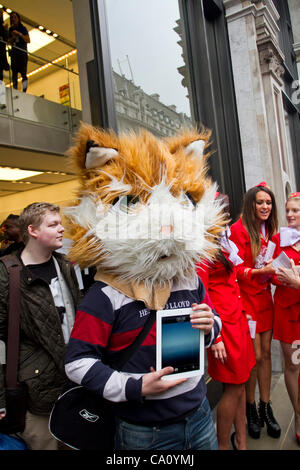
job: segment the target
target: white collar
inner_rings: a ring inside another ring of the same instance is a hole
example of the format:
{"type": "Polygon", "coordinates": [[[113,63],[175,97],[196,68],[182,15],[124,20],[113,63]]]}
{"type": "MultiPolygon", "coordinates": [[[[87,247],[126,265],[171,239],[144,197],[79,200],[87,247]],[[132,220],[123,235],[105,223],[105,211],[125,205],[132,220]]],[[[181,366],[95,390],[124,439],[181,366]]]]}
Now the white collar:
{"type": "Polygon", "coordinates": [[[283,227],[281,228],[280,229],[280,246],[283,247],[288,246],[292,246],[299,241],[300,241],[300,231],[295,228],[291,227],[283,227]]]}
{"type": "Polygon", "coordinates": [[[224,250],[228,252],[229,254],[229,259],[235,266],[240,264],[244,262],[243,261],[238,255],[238,251],[239,251],[235,243],[229,239],[231,233],[230,229],[228,226],[227,230],[223,231],[221,235],[220,243],[224,250]]]}

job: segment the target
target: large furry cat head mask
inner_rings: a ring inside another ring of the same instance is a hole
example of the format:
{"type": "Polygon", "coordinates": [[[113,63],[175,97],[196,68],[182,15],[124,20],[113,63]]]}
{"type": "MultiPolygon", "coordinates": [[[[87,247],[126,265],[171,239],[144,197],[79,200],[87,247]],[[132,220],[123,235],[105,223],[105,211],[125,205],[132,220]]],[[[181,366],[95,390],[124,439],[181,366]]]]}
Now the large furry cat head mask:
{"type": "Polygon", "coordinates": [[[204,153],[209,144],[210,133],[205,130],[199,133],[195,130],[188,130],[172,138],[160,139],[143,129],[139,134],[119,135],[99,130],[87,125],[82,125],[70,154],[80,182],[80,187],[74,205],[65,210],[69,223],[68,230],[73,241],[73,246],[69,254],[70,258],[82,267],[97,266],[102,271],[131,282],[145,283],[150,286],[164,283],[173,279],[183,279],[195,272],[195,264],[206,258],[211,259],[216,249],[216,238],[224,224],[221,203],[215,199],[216,187],[207,176],[207,158],[204,153]]]}

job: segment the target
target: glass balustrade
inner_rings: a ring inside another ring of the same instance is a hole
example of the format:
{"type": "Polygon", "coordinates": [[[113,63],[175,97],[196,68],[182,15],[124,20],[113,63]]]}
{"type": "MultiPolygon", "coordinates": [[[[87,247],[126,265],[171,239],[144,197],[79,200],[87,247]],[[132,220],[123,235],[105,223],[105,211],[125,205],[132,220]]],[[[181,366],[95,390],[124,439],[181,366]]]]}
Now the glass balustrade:
{"type": "MultiPolygon", "coordinates": [[[[77,50],[71,48],[69,52],[63,54],[59,57],[48,59],[28,52],[27,76],[28,80],[28,87],[26,92],[22,92],[22,79],[20,73],[18,76],[17,89],[13,86],[12,73],[11,68],[7,71],[3,71],[3,79],[0,83],[0,114],[5,114],[15,118],[27,120],[46,125],[61,128],[73,132],[77,130],[82,117],[79,78],[77,60],[77,50]]],[[[6,46],[8,62],[10,63],[10,46],[6,46]]]]}

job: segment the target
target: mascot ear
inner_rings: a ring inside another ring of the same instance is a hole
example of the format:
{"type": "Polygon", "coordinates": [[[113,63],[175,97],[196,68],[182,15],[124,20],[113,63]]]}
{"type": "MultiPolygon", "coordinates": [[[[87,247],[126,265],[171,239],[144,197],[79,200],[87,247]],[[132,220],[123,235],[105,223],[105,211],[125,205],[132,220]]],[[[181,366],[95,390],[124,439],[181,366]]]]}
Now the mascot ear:
{"type": "Polygon", "coordinates": [[[85,168],[90,169],[103,166],[106,162],[117,157],[119,152],[113,148],[101,147],[93,140],[88,140],[86,145],[85,168]]]}
{"type": "Polygon", "coordinates": [[[188,154],[192,154],[193,157],[196,158],[202,159],[203,155],[204,148],[206,143],[204,140],[200,139],[192,142],[185,148],[185,152],[188,154]]]}

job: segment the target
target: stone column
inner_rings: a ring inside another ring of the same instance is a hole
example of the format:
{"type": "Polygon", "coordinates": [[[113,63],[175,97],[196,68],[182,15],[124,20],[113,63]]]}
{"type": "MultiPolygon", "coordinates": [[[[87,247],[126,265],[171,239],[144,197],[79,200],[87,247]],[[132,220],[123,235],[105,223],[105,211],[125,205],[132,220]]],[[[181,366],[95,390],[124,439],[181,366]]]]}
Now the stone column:
{"type": "MultiPolygon", "coordinates": [[[[284,223],[284,186],[278,132],[285,136],[282,119],[280,131],[277,120],[278,113],[283,118],[283,110],[281,94],[282,82],[281,77],[283,70],[282,64],[283,56],[277,41],[278,26],[276,22],[278,14],[272,2],[268,0],[262,1],[223,0],[226,11],[237,104],[244,164],[246,185],[247,189],[265,179],[274,190],[279,208],[279,214],[280,224],[284,223]]],[[[279,341],[272,341],[272,371],[282,371],[282,360],[279,341]]]]}
{"type": "Polygon", "coordinates": [[[264,90],[260,68],[260,61],[257,46],[257,40],[255,19],[258,7],[250,1],[234,0],[223,0],[227,21],[236,96],[245,174],[246,190],[263,180],[267,180],[270,186],[273,187],[274,181],[271,160],[271,152],[264,96],[264,90]]]}
{"type": "Polygon", "coordinates": [[[257,47],[259,55],[261,73],[263,82],[264,96],[266,111],[271,153],[271,157],[270,164],[273,172],[274,190],[279,211],[279,217],[280,225],[286,225],[284,207],[286,198],[285,191],[285,187],[287,183],[290,185],[290,165],[293,163],[289,161],[283,102],[282,97],[283,82],[282,78],[284,71],[283,63],[284,57],[277,40],[277,35],[278,29],[277,22],[280,17],[271,0],[265,0],[257,11],[255,20],[257,36],[257,47]]]}
{"type": "MultiPolygon", "coordinates": [[[[291,22],[293,34],[294,42],[293,46],[296,57],[297,66],[298,70],[298,78],[300,81],[300,4],[299,0],[288,0],[288,4],[290,13],[291,22]]],[[[295,104],[299,104],[300,100],[300,93],[298,93],[296,98],[298,102],[295,104]]]]}
{"type": "Polygon", "coordinates": [[[284,56],[279,46],[277,38],[279,29],[277,23],[279,16],[272,0],[255,1],[229,0],[224,0],[227,18],[232,61],[242,144],[246,183],[247,189],[262,180],[267,181],[274,190],[279,210],[280,224],[285,224],[284,204],[285,200],[285,187],[287,183],[294,187],[290,180],[293,175],[292,162],[288,160],[288,155],[282,94],[283,83],[282,78],[284,71],[283,64],[284,56]]]}

